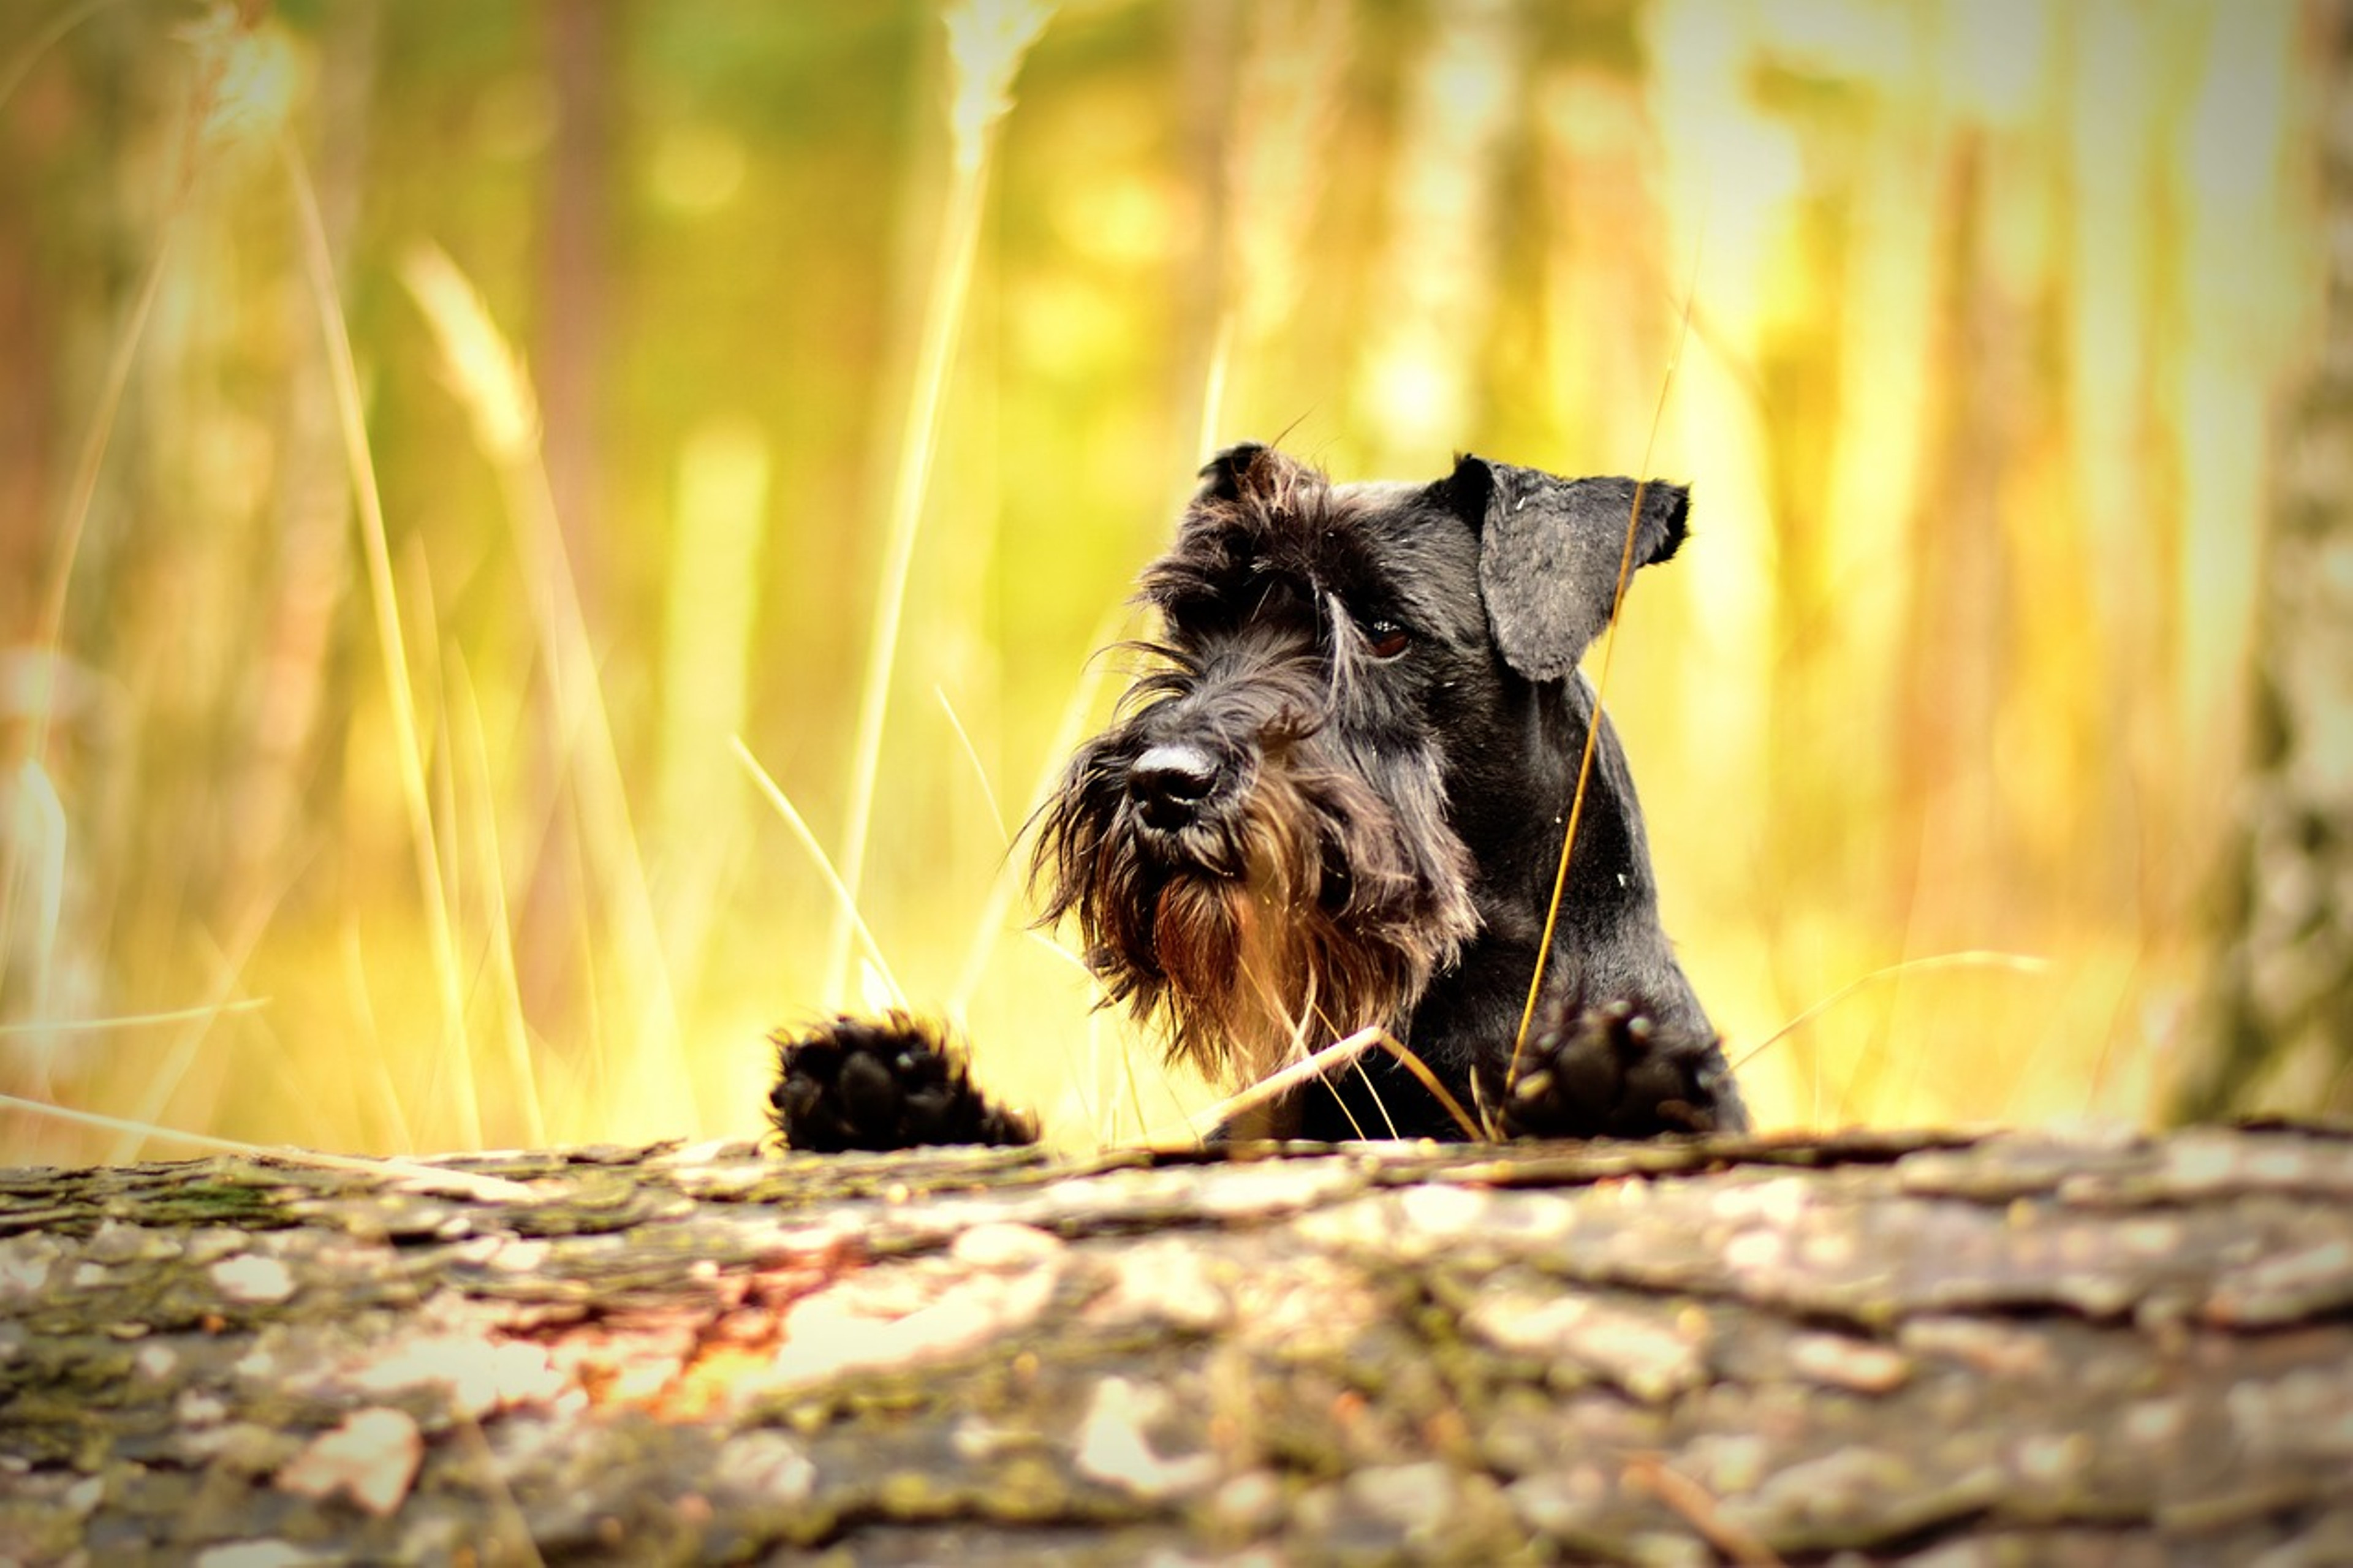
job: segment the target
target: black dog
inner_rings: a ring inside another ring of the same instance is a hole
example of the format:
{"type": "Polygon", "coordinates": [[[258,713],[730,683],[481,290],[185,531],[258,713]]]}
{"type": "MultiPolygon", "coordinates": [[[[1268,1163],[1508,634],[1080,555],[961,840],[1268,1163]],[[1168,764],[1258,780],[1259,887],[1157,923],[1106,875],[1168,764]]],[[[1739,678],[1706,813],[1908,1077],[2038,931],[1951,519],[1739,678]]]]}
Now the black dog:
{"type": "MultiPolygon", "coordinates": [[[[1118,724],[1082,747],[1039,820],[1035,859],[1050,920],[1074,913],[1110,996],[1164,1025],[1172,1052],[1236,1090],[1368,1024],[1386,1028],[1445,1092],[1382,1048],[1237,1120],[1227,1135],[1465,1137],[1464,1121],[1500,1135],[1620,1135],[1745,1128],[1747,1120],[1716,1037],[1662,930],[1641,815],[1621,749],[1577,664],[1613,614],[1625,574],[1673,555],[1685,535],[1686,490],[1622,479],[1570,479],[1467,457],[1436,484],[1333,484],[1268,447],[1244,445],[1213,460],[1171,551],[1145,571],[1142,591],[1165,627],[1118,724]],[[1546,948],[1558,860],[1591,731],[1597,730],[1565,888],[1546,948]],[[1514,1048],[1540,953],[1544,970],[1534,1026],[1514,1048]]],[[[1025,1140],[1032,1125],[982,1100],[943,1039],[897,1016],[783,1037],[773,1117],[788,1144],[815,1149],[1025,1140]]]]}

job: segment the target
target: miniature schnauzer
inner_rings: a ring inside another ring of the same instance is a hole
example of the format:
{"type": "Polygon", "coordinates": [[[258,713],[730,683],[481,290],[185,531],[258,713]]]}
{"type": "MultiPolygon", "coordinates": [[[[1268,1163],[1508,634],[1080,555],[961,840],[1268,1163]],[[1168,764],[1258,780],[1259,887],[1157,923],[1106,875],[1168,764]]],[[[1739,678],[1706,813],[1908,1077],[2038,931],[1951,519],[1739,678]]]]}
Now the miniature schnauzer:
{"type": "MultiPolygon", "coordinates": [[[[1465,456],[1438,482],[1331,484],[1316,470],[1263,445],[1238,445],[1209,463],[1172,550],[1145,570],[1141,591],[1163,627],[1114,726],[1081,747],[1037,822],[1035,868],[1050,921],[1073,914],[1108,996],[1162,1026],[1171,1052],[1229,1091],[1248,1088],[1330,1041],[1377,1025],[1390,1043],[1236,1117],[1219,1131],[1228,1137],[1634,1136],[1746,1128],[1748,1120],[1718,1041],[1662,929],[1641,812],[1622,751],[1577,663],[1611,617],[1630,571],[1669,559],[1685,539],[1686,489],[1620,478],[1568,479],[1465,456]],[[1574,806],[1576,833],[1558,900],[1559,859],[1574,806]]],[[[816,1150],[1029,1141],[1035,1122],[979,1095],[953,1044],[928,1024],[897,1015],[783,1035],[772,1118],[789,1146],[816,1150]]]]}

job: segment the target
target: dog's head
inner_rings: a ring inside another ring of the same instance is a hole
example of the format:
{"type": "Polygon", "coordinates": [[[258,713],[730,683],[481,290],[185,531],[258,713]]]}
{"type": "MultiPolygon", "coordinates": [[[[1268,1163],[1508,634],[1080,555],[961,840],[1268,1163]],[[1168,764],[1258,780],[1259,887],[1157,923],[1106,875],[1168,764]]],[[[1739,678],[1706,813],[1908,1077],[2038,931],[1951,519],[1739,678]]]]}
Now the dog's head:
{"type": "MultiPolygon", "coordinates": [[[[1458,828],[1449,789],[1537,778],[1513,760],[1536,744],[1523,698],[1529,685],[1565,681],[1615,609],[1622,575],[1672,554],[1683,540],[1687,497],[1682,488],[1616,479],[1570,479],[1467,457],[1438,482],[1332,485],[1316,470],[1261,445],[1219,453],[1182,519],[1176,546],[1145,571],[1141,592],[1163,626],[1113,727],[1082,746],[1041,816],[1035,858],[1049,921],[1073,910],[1110,996],[1164,1022],[1172,1048],[1229,1087],[1256,1081],[1300,1052],[1370,1024],[1399,1028],[1434,975],[1454,962],[1479,929],[1472,887],[1481,869],[1458,828]]],[[[1566,803],[1534,797],[1482,805],[1553,817],[1566,803]]]]}

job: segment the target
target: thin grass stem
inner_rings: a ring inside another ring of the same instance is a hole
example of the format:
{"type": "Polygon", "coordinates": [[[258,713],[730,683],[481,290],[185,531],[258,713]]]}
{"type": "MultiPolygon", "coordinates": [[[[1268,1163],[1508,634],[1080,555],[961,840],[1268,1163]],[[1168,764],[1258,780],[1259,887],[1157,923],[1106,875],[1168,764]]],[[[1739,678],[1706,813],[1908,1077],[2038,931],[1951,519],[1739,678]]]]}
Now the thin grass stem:
{"type": "Polygon", "coordinates": [[[971,767],[997,834],[1008,855],[1013,847],[1012,836],[987,773],[970,736],[944,689],[934,686],[934,695],[971,767]]]}
{"type": "Polygon", "coordinates": [[[729,737],[735,756],[810,857],[871,963],[881,976],[896,1006],[906,1006],[904,994],[870,928],[855,906],[854,897],[797,809],[737,736],[729,737]]]}
{"type": "MultiPolygon", "coordinates": [[[[162,1064],[145,1075],[133,1117],[142,1123],[159,1122],[197,1062],[200,1051],[217,1020],[231,1010],[232,995],[268,929],[290,878],[267,897],[247,907],[227,952],[216,952],[216,1005],[197,1010],[195,1020],[181,1032],[162,1064]]],[[[109,1153],[109,1163],[123,1163],[135,1158],[141,1150],[136,1139],[124,1139],[109,1153]]]]}
{"type": "MultiPolygon", "coordinates": [[[[1189,1114],[1180,1136],[1198,1139],[1202,1130],[1256,1108],[1338,1067],[1352,1063],[1377,1045],[1398,1058],[1440,1102],[1468,1138],[1476,1141],[1482,1136],[1479,1124],[1413,1052],[1379,1026],[1370,1025],[1271,1074],[1234,1095],[1189,1114]]],[[[1147,1134],[1147,1142],[1166,1139],[1171,1131],[1165,1126],[1147,1134]]]]}
{"type": "Polygon", "coordinates": [[[847,994],[850,932],[846,915],[862,888],[881,748],[911,571],[937,445],[944,389],[969,290],[977,244],[986,166],[978,164],[954,174],[941,255],[931,284],[914,393],[893,487],[892,508],[852,746],[852,766],[838,867],[849,900],[840,905],[828,937],[824,972],[829,996],[836,1000],[847,994]]]}
{"type": "Polygon", "coordinates": [[[26,43],[5,70],[0,70],[0,106],[4,108],[47,52],[79,24],[121,0],[83,0],[82,4],[69,7],[56,16],[26,43]]]}
{"type": "Polygon", "coordinates": [[[2050,961],[2040,956],[1991,950],[1967,950],[1948,953],[1925,956],[1883,966],[1856,978],[1807,1008],[1736,1058],[1731,1065],[1736,1072],[1776,1043],[1873,983],[1904,974],[1968,967],[2004,969],[2021,974],[2039,975],[2050,972],[2050,961]]]}
{"type": "MultiPolygon", "coordinates": [[[[47,754],[63,652],[64,625],[73,575],[86,534],[98,485],[139,345],[143,339],[186,201],[185,185],[164,212],[156,244],[104,372],[91,421],[69,482],[62,532],[46,583],[32,641],[38,660],[26,708],[26,758],[38,767],[47,754]]],[[[0,855],[0,942],[13,938],[22,844],[12,833],[0,855]]]]}
{"type": "Polygon", "coordinates": [[[965,315],[977,250],[996,127],[1009,108],[1009,89],[1025,54],[1045,24],[1051,7],[1008,0],[958,0],[943,10],[958,87],[950,110],[955,151],[939,248],[927,290],[912,404],[902,435],[852,751],[852,763],[839,867],[848,899],[841,903],[828,937],[824,972],[832,999],[846,995],[851,933],[848,917],[862,889],[881,758],[909,580],[939,440],[946,387],[965,315]]]}
{"type": "Polygon", "coordinates": [[[531,1187],[507,1179],[402,1159],[349,1156],[288,1146],[259,1145],[55,1105],[0,1092],[0,1107],[47,1119],[107,1131],[161,1140],[208,1151],[329,1169],[396,1177],[409,1185],[486,1202],[526,1201],[536,1195],[531,1187]]]}
{"type": "MultiPolygon", "coordinates": [[[[1023,880],[1023,869],[1017,856],[1010,853],[1001,861],[984,900],[946,1007],[952,1017],[962,1017],[976,991],[1023,880]]],[[[1104,676],[1102,660],[1092,661],[1080,679],[1073,684],[1046,750],[1046,761],[1029,797],[1029,810],[1035,812],[1057,784],[1069,755],[1076,748],[1104,676]]],[[[1126,612],[1123,606],[1109,613],[1097,624],[1087,646],[1099,648],[1111,638],[1126,612]]]]}
{"type": "Polygon", "coordinates": [[[648,1117],[673,1125],[685,1108],[666,1101],[689,1082],[673,988],[587,625],[544,465],[538,400],[523,366],[464,273],[438,247],[418,245],[404,258],[401,274],[434,331],[456,395],[470,418],[478,443],[498,478],[527,582],[534,585],[529,610],[553,700],[554,748],[558,766],[573,784],[578,804],[581,858],[607,913],[606,928],[586,950],[609,953],[628,1010],[637,1091],[655,1097],[648,1117]]]}
{"type": "Polygon", "coordinates": [[[487,959],[491,970],[509,1071],[523,1117],[523,1137],[532,1147],[543,1146],[549,1141],[544,1111],[532,1054],[529,1027],[522,1012],[485,730],[478,694],[462,651],[453,651],[453,695],[462,721],[468,787],[475,796],[471,813],[480,825],[480,881],[484,891],[487,959]]]}
{"type": "Polygon", "coordinates": [[[109,1033],[120,1030],[164,1026],[256,1011],[269,1005],[269,997],[254,997],[167,1010],[88,1019],[22,1022],[0,1025],[0,1039],[13,1036],[42,1034],[109,1033]]]}
{"type": "Polygon", "coordinates": [[[435,840],[421,741],[383,510],[365,426],[359,384],[316,193],[298,150],[282,133],[278,142],[295,202],[304,270],[315,300],[361,531],[402,795],[442,1016],[445,1047],[453,1058],[455,1108],[462,1135],[478,1148],[482,1138],[459,955],[435,840]]]}
{"type": "Polygon", "coordinates": [[[1694,255],[1694,274],[1687,282],[1677,340],[1662,379],[1635,486],[1612,600],[1612,611],[1603,632],[1601,662],[1594,686],[1593,702],[1541,939],[1505,1078],[1506,1093],[1521,1074],[1525,1049],[1547,970],[1570,864],[1601,729],[1611,666],[1627,586],[1634,568],[1632,556],[1659,430],[1690,331],[1692,307],[1696,292],[1697,252],[1694,255]]]}

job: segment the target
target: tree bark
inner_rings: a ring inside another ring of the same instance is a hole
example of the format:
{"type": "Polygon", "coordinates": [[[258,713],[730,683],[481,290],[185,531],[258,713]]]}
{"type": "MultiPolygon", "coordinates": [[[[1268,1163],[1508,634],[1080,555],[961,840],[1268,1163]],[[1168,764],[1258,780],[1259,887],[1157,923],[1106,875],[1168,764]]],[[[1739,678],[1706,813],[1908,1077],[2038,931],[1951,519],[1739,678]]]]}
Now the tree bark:
{"type": "Polygon", "coordinates": [[[1113,1153],[1074,1163],[1024,1150],[769,1159],[746,1145],[524,1152],[364,1173],[269,1159],[0,1173],[0,1562],[766,1562],[824,1547],[859,1562],[1137,1562],[1158,1551],[1300,1561],[2345,1561],[2353,1545],[2353,1134],[2195,1128],[2156,1141],[1851,1134],[1824,1140],[1113,1153]]]}
{"type": "Polygon", "coordinates": [[[2267,522],[2253,658],[2250,758],[2223,868],[2218,960],[2179,1108],[2187,1118],[2220,1116],[2266,1103],[2306,1110],[2353,1111],[2353,247],[2345,238],[2353,232],[2353,4],[2330,0],[2310,9],[2316,51],[2325,62],[2318,173],[2327,251],[2320,338],[2308,381],[2284,417],[2267,522]]]}

